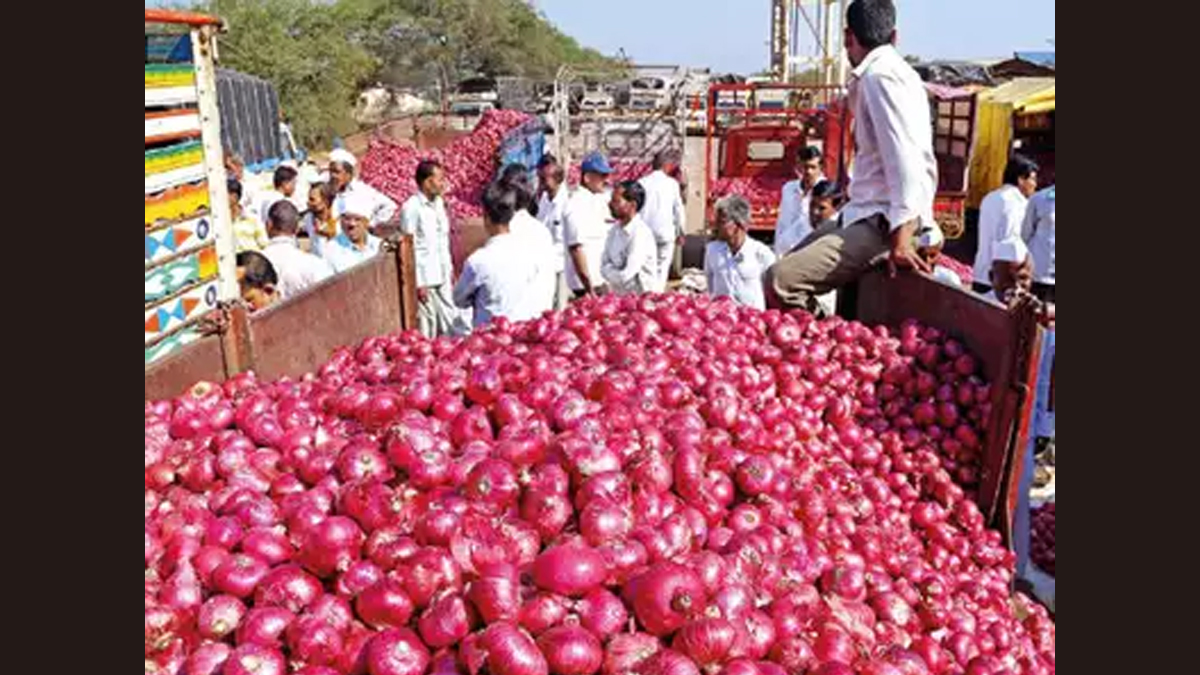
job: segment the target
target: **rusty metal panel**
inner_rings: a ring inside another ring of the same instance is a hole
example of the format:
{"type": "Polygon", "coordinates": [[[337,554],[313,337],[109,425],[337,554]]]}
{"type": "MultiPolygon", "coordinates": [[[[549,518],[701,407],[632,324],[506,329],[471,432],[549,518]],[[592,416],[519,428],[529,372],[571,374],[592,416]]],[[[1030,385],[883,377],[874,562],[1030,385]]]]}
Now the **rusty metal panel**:
{"type": "Polygon", "coordinates": [[[145,400],[156,400],[172,398],[180,394],[197,382],[203,380],[214,382],[222,382],[226,376],[224,365],[221,338],[215,335],[204,337],[145,367],[145,400]]]}
{"type": "Polygon", "coordinates": [[[385,253],[346,272],[338,275],[296,297],[262,312],[249,315],[248,328],[254,369],[262,379],[271,380],[284,376],[296,377],[319,368],[336,348],[356,344],[367,337],[395,332],[401,329],[401,304],[397,255],[385,253]]]}
{"type": "Polygon", "coordinates": [[[1036,343],[1036,322],[1026,313],[1008,311],[966,290],[950,287],[915,274],[901,274],[890,280],[883,271],[875,271],[859,280],[856,319],[865,323],[895,326],[909,317],[945,331],[960,340],[979,359],[983,373],[992,384],[992,414],[986,425],[978,501],[989,522],[995,519],[1003,526],[1012,521],[1006,491],[1012,473],[1020,467],[1014,463],[1021,429],[1027,429],[1032,409],[1029,404],[1028,369],[1036,343]],[[1006,513],[998,513],[1003,505],[1006,513]]]}
{"type": "Polygon", "coordinates": [[[398,269],[398,281],[400,288],[402,327],[405,330],[418,330],[418,304],[416,291],[417,287],[415,253],[412,235],[405,235],[398,240],[396,254],[398,269]]]}

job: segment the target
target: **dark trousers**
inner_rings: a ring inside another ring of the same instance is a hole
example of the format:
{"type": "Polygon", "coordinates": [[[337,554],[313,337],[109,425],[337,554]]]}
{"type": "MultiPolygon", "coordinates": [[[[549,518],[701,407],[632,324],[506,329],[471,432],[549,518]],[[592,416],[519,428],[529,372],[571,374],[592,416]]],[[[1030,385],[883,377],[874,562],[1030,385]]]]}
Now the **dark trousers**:
{"type": "Polygon", "coordinates": [[[1055,303],[1055,284],[1046,284],[1035,282],[1032,285],[1032,292],[1040,301],[1047,303],[1055,303]]]}

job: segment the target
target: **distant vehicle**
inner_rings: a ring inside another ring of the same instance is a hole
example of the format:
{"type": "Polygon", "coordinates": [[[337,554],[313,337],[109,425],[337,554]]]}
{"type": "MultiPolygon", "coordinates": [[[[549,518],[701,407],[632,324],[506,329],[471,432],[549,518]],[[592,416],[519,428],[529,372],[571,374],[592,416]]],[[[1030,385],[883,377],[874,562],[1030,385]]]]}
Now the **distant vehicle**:
{"type": "Polygon", "coordinates": [[[601,86],[591,86],[586,90],[579,104],[581,111],[586,112],[597,112],[610,111],[616,108],[614,96],[601,86]]]}
{"type": "Polygon", "coordinates": [[[494,79],[486,77],[476,77],[461,81],[449,99],[449,109],[452,114],[461,115],[480,115],[487,111],[498,107],[499,95],[497,83],[494,79]]]}
{"type": "Polygon", "coordinates": [[[644,77],[633,80],[630,86],[630,96],[629,109],[640,111],[651,111],[666,108],[670,104],[672,88],[671,83],[661,77],[644,77]]]}

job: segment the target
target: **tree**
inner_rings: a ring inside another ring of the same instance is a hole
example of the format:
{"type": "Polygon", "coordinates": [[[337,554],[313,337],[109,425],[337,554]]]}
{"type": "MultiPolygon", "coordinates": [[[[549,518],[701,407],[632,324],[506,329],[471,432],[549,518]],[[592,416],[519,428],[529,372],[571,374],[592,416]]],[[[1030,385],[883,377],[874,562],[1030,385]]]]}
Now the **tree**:
{"type": "Polygon", "coordinates": [[[444,93],[462,78],[477,75],[520,75],[544,80],[551,79],[563,63],[590,68],[604,68],[614,62],[560,32],[525,0],[199,0],[199,9],[223,18],[229,29],[220,42],[222,65],[269,80],[279,92],[280,102],[301,144],[322,146],[333,137],[357,130],[352,114],[357,96],[364,86],[376,82],[433,92],[444,93]]]}
{"type": "Polygon", "coordinates": [[[202,9],[224,19],[229,30],[219,39],[222,65],[269,80],[278,90],[281,109],[291,124],[299,142],[306,145],[325,144],[335,135],[349,133],[357,128],[351,114],[358,91],[378,70],[379,63],[366,48],[362,23],[366,16],[362,2],[319,3],[308,0],[210,0],[202,9]]]}

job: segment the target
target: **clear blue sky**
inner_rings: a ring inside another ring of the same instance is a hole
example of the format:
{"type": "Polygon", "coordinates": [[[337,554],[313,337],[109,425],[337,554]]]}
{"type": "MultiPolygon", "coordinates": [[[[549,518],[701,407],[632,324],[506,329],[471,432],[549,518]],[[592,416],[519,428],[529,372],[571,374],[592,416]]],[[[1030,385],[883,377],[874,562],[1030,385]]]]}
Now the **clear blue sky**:
{"type": "MultiPolygon", "coordinates": [[[[556,26],[586,45],[610,55],[622,47],[635,62],[712,67],[715,71],[748,73],[763,69],[768,65],[769,0],[606,0],[600,3],[587,0],[533,0],[556,26]]],[[[903,53],[929,58],[973,58],[1008,57],[1015,51],[1050,51],[1055,48],[1046,41],[1054,38],[1055,4],[1053,0],[897,0],[899,47],[903,53]]]]}

